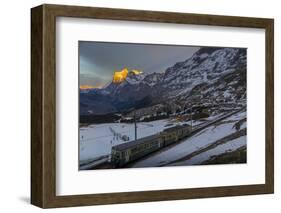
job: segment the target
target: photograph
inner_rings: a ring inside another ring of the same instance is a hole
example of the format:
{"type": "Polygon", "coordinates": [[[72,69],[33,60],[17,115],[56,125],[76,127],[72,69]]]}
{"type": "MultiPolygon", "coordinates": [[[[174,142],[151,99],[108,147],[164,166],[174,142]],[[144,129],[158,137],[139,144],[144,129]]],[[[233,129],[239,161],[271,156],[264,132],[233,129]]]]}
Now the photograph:
{"type": "Polygon", "coordinates": [[[144,202],[149,202],[224,197],[274,194],[274,127],[275,119],[274,114],[274,35],[276,22],[272,15],[247,14],[247,7],[239,7],[238,12],[226,13],[222,15],[212,3],[204,13],[174,10],[170,7],[157,9],[141,7],[114,7],[71,5],[43,4],[30,8],[31,18],[26,29],[30,31],[30,76],[28,80],[30,91],[30,112],[30,162],[30,178],[28,191],[32,205],[42,208],[52,208],[133,203],[142,206],[144,202]]]}
{"type": "Polygon", "coordinates": [[[160,167],[235,164],[247,164],[247,48],[237,47],[229,47],[164,44],[105,42],[95,41],[79,41],[78,46],[79,104],[79,127],[78,132],[79,160],[79,171],[85,170],[160,167]]]}

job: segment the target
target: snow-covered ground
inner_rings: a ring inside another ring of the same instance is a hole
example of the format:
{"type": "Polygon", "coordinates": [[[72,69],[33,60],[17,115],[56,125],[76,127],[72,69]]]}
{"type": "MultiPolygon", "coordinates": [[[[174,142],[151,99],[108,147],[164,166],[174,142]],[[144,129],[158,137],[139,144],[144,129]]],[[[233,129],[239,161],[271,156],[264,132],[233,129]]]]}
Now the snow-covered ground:
{"type": "MultiPolygon", "coordinates": [[[[111,152],[111,147],[115,145],[127,142],[134,140],[135,136],[134,125],[133,123],[107,123],[105,124],[91,125],[87,127],[80,127],[80,164],[84,162],[90,161],[98,158],[105,155],[109,155],[111,152]],[[122,140],[121,136],[128,136],[130,140],[126,141],[122,140]]],[[[176,124],[180,124],[182,123],[172,121],[168,119],[149,122],[139,122],[137,125],[137,138],[142,138],[147,136],[152,135],[176,124]]]]}
{"type": "Polygon", "coordinates": [[[171,165],[171,166],[190,165],[195,165],[200,164],[205,161],[209,159],[213,156],[216,156],[225,153],[226,151],[229,152],[234,151],[240,148],[241,147],[246,145],[246,136],[243,136],[236,139],[230,141],[224,144],[222,144],[214,148],[202,153],[197,155],[193,157],[188,160],[177,162],[169,165],[171,165]]]}
{"type": "MultiPolygon", "coordinates": [[[[174,161],[190,154],[209,145],[222,138],[228,135],[236,132],[234,125],[236,122],[246,117],[246,112],[241,112],[227,118],[216,124],[208,127],[182,142],[175,146],[169,149],[151,156],[134,164],[133,167],[153,167],[166,165],[170,162],[174,161]]],[[[246,137],[245,136],[236,139],[225,144],[223,144],[211,150],[204,152],[199,155],[192,158],[188,161],[184,161],[176,164],[179,165],[188,165],[193,163],[197,164],[206,160],[211,156],[217,154],[221,154],[229,150],[234,150],[246,144],[246,137]]],[[[245,129],[246,122],[240,127],[245,129]]]]}
{"type": "MultiPolygon", "coordinates": [[[[134,123],[107,123],[105,124],[98,124],[80,128],[80,165],[89,163],[93,163],[94,160],[99,160],[111,154],[111,147],[118,144],[125,143],[134,140],[135,135],[134,128],[134,123]],[[124,136],[128,138],[130,140],[124,140],[124,136]]],[[[144,160],[142,160],[133,165],[133,167],[143,167],[160,166],[180,158],[212,143],[227,135],[235,132],[236,130],[233,126],[237,121],[245,118],[246,114],[245,112],[241,112],[222,121],[220,125],[213,125],[199,132],[193,136],[187,139],[183,142],[167,150],[151,156],[144,160]]],[[[162,120],[147,122],[139,122],[137,125],[137,137],[142,138],[163,131],[163,129],[176,125],[185,123],[185,122],[181,122],[171,119],[164,119],[162,120]]],[[[207,118],[209,119],[198,121],[193,121],[194,126],[199,125],[208,121],[212,121],[222,115],[217,115],[207,118]]],[[[226,150],[230,148],[225,145],[219,150],[226,150]]],[[[245,128],[246,123],[242,123],[241,128],[245,128]]],[[[213,155],[210,151],[209,155],[213,155]]],[[[190,122],[186,122],[186,123],[190,124],[190,122]]],[[[246,139],[244,140],[246,144],[246,139]]]]}

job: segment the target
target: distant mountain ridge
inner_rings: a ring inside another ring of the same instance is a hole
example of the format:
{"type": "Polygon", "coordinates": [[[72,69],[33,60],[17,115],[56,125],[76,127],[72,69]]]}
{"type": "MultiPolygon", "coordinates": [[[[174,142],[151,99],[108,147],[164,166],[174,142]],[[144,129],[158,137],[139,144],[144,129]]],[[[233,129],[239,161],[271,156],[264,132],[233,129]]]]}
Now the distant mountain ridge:
{"type": "Polygon", "coordinates": [[[216,48],[204,47],[195,52],[191,57],[184,61],[175,63],[172,67],[167,68],[164,72],[157,72],[148,74],[144,72],[136,74],[131,72],[127,74],[123,80],[117,83],[113,81],[107,86],[101,89],[93,89],[86,91],[80,91],[80,114],[94,114],[98,115],[103,114],[123,112],[132,109],[150,106],[166,101],[174,102],[179,100],[187,102],[197,97],[197,99],[212,98],[223,99],[231,101],[241,100],[246,98],[246,76],[247,58],[246,49],[238,48],[216,48]]]}

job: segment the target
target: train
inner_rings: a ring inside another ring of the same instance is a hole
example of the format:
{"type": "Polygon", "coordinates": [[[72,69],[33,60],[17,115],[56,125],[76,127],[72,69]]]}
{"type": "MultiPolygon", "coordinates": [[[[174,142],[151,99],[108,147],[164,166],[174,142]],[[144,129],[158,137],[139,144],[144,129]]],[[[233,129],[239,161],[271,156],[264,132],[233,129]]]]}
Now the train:
{"type": "Polygon", "coordinates": [[[111,152],[111,163],[114,168],[118,168],[123,167],[127,164],[139,159],[145,156],[162,148],[170,145],[186,137],[191,133],[192,129],[190,125],[185,124],[183,125],[179,125],[164,129],[164,130],[159,133],[129,142],[113,146],[111,152]]]}

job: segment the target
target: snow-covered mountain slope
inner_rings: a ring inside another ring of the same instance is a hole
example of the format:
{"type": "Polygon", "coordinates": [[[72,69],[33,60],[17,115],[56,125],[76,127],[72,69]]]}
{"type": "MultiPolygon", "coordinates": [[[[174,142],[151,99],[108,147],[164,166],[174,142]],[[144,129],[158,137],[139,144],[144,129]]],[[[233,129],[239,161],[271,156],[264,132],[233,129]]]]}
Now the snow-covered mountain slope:
{"type": "Polygon", "coordinates": [[[236,150],[241,147],[246,145],[246,138],[245,134],[246,122],[246,112],[240,112],[213,125],[184,140],[184,141],[174,146],[169,149],[157,153],[152,155],[147,158],[143,159],[132,165],[132,167],[138,168],[147,167],[165,166],[188,165],[195,165],[200,164],[214,156],[236,150]],[[235,128],[238,122],[242,123],[239,128],[235,128]],[[221,143],[217,143],[219,140],[221,143]],[[224,139],[222,142],[220,140],[224,139]]]}
{"type": "Polygon", "coordinates": [[[90,111],[94,114],[104,114],[118,112],[122,112],[134,108],[136,109],[162,103],[163,101],[172,103],[178,101],[187,102],[194,99],[203,101],[205,99],[214,99],[222,101],[236,101],[246,98],[246,49],[238,48],[216,48],[204,47],[195,52],[192,57],[182,62],[175,63],[175,65],[166,69],[164,72],[157,72],[148,74],[144,72],[138,75],[131,73],[127,76],[125,80],[119,83],[111,83],[105,88],[97,90],[80,95],[80,114],[86,114],[90,111]]]}
{"type": "Polygon", "coordinates": [[[197,52],[190,58],[183,62],[178,63],[171,67],[166,70],[165,75],[163,81],[163,87],[171,89],[191,89],[195,86],[201,83],[206,82],[210,83],[219,78],[223,75],[230,73],[234,71],[241,66],[246,66],[246,49],[230,48],[213,49],[211,48],[202,48],[197,52]]]}
{"type": "MultiPolygon", "coordinates": [[[[206,128],[194,135],[177,144],[169,149],[161,151],[151,155],[147,158],[143,159],[132,165],[132,167],[136,167],[167,166],[182,165],[201,164],[203,161],[208,160],[213,156],[228,152],[230,150],[235,150],[246,145],[246,139],[245,135],[234,135],[241,131],[246,128],[246,111],[242,111],[206,128]],[[234,137],[230,137],[222,143],[199,152],[198,151],[203,149],[213,144],[217,141],[230,135],[234,137]],[[185,159],[183,158],[193,153],[197,151],[198,153],[191,158],[185,159]]],[[[135,136],[134,133],[134,123],[105,123],[103,124],[86,126],[80,128],[80,144],[79,148],[80,156],[79,160],[81,165],[111,154],[111,150],[112,146],[133,141],[135,136]],[[123,136],[127,137],[128,141],[122,140],[123,136]]],[[[179,121],[171,119],[164,119],[150,122],[140,122],[137,124],[138,134],[138,138],[141,138],[158,133],[169,127],[181,124],[179,121]]],[[[220,117],[219,114],[218,116],[210,117],[201,123],[212,121],[220,117]]],[[[201,124],[197,121],[193,121],[194,126],[201,124]]]]}

